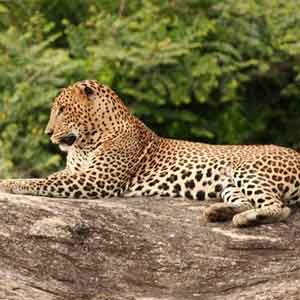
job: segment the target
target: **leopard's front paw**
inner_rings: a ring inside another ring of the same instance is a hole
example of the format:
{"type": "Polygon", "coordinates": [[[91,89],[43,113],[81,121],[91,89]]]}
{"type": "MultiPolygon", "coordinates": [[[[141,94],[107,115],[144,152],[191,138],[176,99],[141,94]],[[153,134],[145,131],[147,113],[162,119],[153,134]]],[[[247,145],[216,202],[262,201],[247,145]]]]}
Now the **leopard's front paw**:
{"type": "Polygon", "coordinates": [[[14,193],[14,184],[12,180],[0,180],[0,192],[9,193],[14,193]]]}

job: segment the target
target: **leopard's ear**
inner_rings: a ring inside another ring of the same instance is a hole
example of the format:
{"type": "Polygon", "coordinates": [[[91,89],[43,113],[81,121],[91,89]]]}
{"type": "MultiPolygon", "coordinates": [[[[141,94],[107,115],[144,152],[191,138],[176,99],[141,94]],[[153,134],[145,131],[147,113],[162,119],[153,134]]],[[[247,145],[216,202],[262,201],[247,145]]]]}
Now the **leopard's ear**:
{"type": "Polygon", "coordinates": [[[91,88],[87,86],[86,85],[83,89],[83,91],[88,98],[94,94],[94,90],[91,88]]]}
{"type": "Polygon", "coordinates": [[[95,90],[91,87],[87,85],[78,85],[77,87],[80,91],[81,95],[84,95],[87,99],[93,101],[91,100],[95,100],[96,94],[95,90]]]}
{"type": "Polygon", "coordinates": [[[97,89],[98,83],[97,85],[96,81],[90,80],[83,80],[85,81],[78,82],[74,84],[74,87],[77,88],[77,92],[78,92],[83,96],[89,100],[96,100],[97,96],[97,89]]]}

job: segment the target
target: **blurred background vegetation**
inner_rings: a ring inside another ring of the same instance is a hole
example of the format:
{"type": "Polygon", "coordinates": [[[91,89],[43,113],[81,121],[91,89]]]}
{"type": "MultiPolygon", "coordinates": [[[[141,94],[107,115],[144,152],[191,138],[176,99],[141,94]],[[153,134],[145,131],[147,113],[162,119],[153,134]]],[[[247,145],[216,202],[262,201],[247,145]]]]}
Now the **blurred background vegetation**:
{"type": "Polygon", "coordinates": [[[161,135],[213,143],[273,143],[294,147],[300,145],[300,1],[292,0],[147,0],[0,0],[0,177],[41,176],[49,173],[63,165],[63,159],[56,147],[50,144],[48,137],[43,134],[52,101],[60,88],[82,79],[96,79],[112,87],[123,99],[134,113],[161,135]]]}

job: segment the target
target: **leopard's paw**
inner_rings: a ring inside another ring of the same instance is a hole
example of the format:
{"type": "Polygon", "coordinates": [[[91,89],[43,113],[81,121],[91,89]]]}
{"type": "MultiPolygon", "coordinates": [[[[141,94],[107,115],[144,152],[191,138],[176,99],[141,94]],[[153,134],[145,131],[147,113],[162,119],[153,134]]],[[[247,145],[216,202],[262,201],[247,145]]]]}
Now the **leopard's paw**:
{"type": "Polygon", "coordinates": [[[7,193],[14,193],[13,190],[14,184],[12,180],[0,180],[0,192],[7,193]]]}
{"type": "Polygon", "coordinates": [[[233,219],[232,218],[237,212],[236,208],[235,208],[231,206],[226,203],[215,203],[204,210],[204,217],[207,222],[223,222],[229,220],[233,219]]]}
{"type": "Polygon", "coordinates": [[[243,227],[252,226],[260,224],[271,223],[280,222],[286,220],[290,214],[291,210],[287,207],[283,207],[277,214],[267,214],[263,211],[259,209],[252,209],[238,214],[233,217],[233,225],[237,227],[243,227]]]}
{"type": "Polygon", "coordinates": [[[237,227],[242,227],[253,226],[258,224],[262,222],[263,217],[260,217],[255,209],[251,209],[251,210],[246,211],[239,214],[235,215],[232,221],[234,226],[237,227]]]}

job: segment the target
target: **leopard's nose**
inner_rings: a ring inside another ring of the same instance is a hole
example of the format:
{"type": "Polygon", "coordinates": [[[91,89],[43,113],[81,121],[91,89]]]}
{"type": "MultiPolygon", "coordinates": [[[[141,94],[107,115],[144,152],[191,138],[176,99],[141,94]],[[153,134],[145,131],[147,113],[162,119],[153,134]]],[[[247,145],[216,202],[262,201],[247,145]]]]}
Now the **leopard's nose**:
{"type": "Polygon", "coordinates": [[[46,129],[45,133],[50,137],[53,135],[53,130],[51,129],[46,129]]]}

